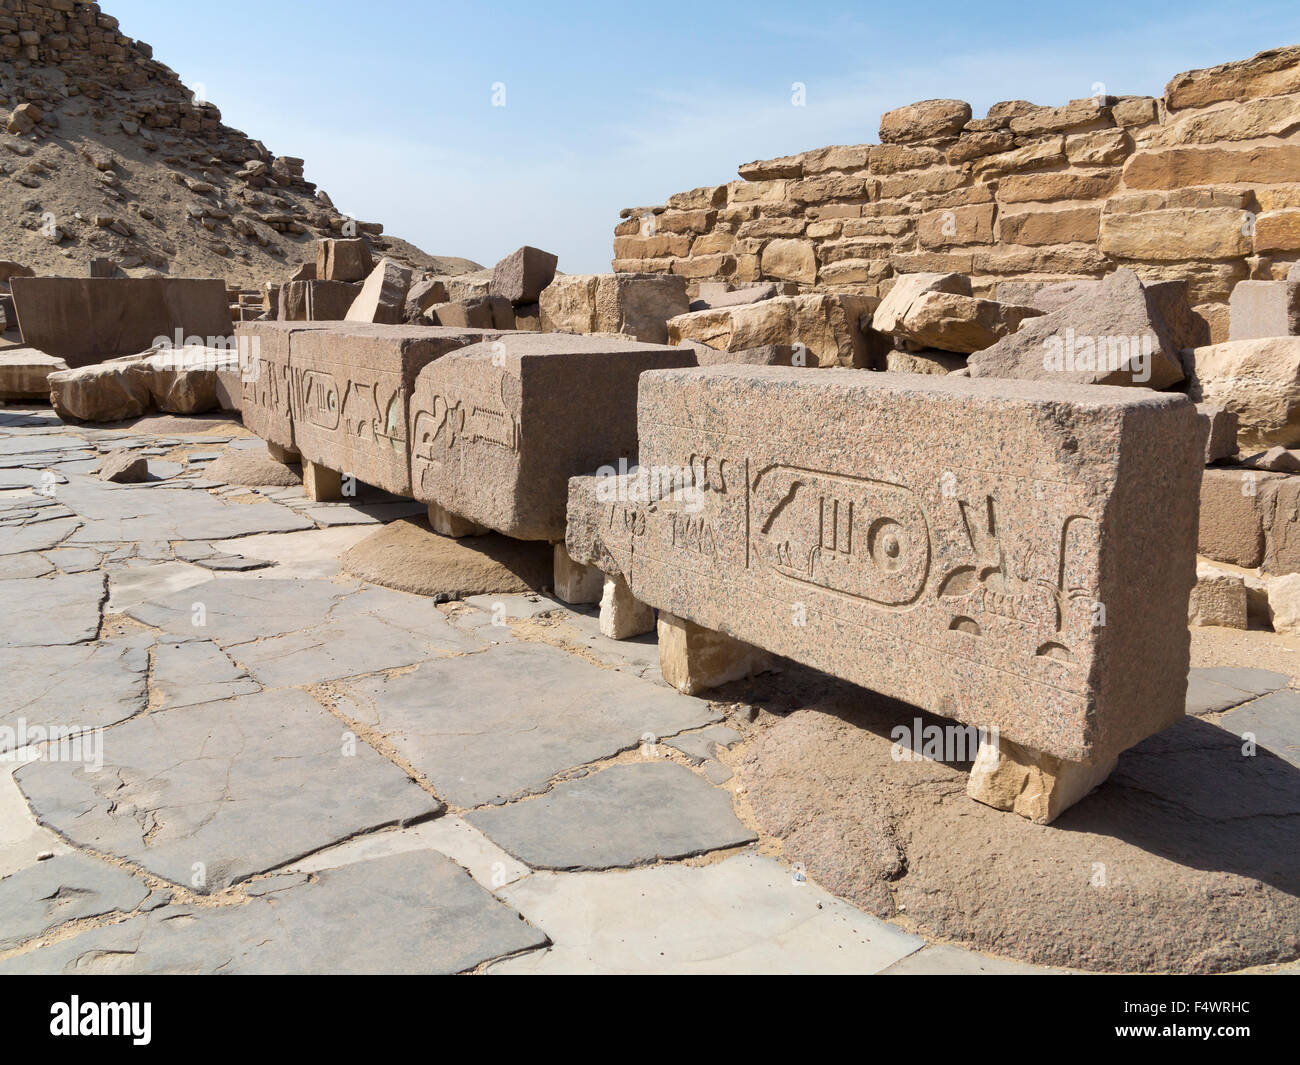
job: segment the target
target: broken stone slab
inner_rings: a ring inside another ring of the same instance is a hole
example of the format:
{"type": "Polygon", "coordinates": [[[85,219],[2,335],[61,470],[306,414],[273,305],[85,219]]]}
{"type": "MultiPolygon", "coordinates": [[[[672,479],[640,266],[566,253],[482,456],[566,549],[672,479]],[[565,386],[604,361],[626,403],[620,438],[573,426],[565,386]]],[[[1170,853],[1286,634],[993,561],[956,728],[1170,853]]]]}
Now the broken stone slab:
{"type": "Polygon", "coordinates": [[[424,313],[423,320],[427,323],[445,327],[467,329],[493,329],[495,322],[491,301],[487,299],[472,299],[434,304],[424,313]]]}
{"type": "Polygon", "coordinates": [[[35,579],[16,579],[0,582],[0,647],[42,647],[76,644],[95,639],[99,633],[102,607],[107,597],[107,578],[103,571],[35,579]]]}
{"type": "Polygon", "coordinates": [[[960,372],[967,375],[965,356],[942,351],[927,350],[909,351],[891,350],[886,352],[883,369],[888,372],[899,373],[920,373],[942,375],[960,372]]]}
{"type": "Polygon", "coordinates": [[[895,330],[895,336],[920,349],[933,348],[950,352],[972,353],[989,347],[1004,337],[1014,333],[1025,319],[1040,316],[1042,312],[1035,309],[957,294],[931,291],[924,293],[913,300],[895,330]]]}
{"type": "Polygon", "coordinates": [[[898,277],[871,316],[870,327],[879,332],[892,335],[897,331],[913,303],[922,296],[931,293],[945,293],[970,297],[972,292],[969,278],[963,274],[952,273],[923,272],[902,275],[898,277]]]}
{"type": "Polygon", "coordinates": [[[642,377],[639,418],[641,476],[577,479],[571,492],[568,549],[575,559],[624,576],[634,596],[668,613],[932,711],[1066,760],[1093,763],[1107,759],[1182,716],[1189,650],[1185,602],[1194,582],[1196,509],[1204,440],[1194,407],[1184,396],[1035,382],[984,381],[950,377],[723,367],[655,372],[642,377]],[[980,440],[1012,438],[1029,465],[1015,468],[979,459],[980,440]],[[1135,647],[1142,647],[1142,669],[1127,665],[1135,647]]]}
{"type": "Polygon", "coordinates": [[[463,518],[517,539],[563,540],[568,478],[635,458],[637,386],[642,370],[693,364],[693,355],[681,348],[583,336],[520,333],[468,347],[427,365],[417,379],[410,403],[411,449],[410,492],[417,500],[436,503],[463,518]]]}
{"type": "Polygon", "coordinates": [[[288,282],[279,289],[276,318],[281,321],[343,321],[359,293],[360,284],[349,282],[314,279],[288,282]]]}
{"type": "Polygon", "coordinates": [[[1244,280],[1237,283],[1232,289],[1229,305],[1229,342],[1233,341],[1295,335],[1300,332],[1300,281],[1283,280],[1271,281],[1244,280]]]}
{"type": "Polygon", "coordinates": [[[369,244],[364,238],[326,238],[318,241],[314,280],[348,282],[362,281],[371,273],[373,262],[369,244]]]}
{"type": "Polygon", "coordinates": [[[865,296],[836,294],[810,294],[791,297],[776,297],[749,305],[681,314],[668,322],[668,342],[677,345],[691,339],[726,351],[742,351],[774,344],[795,346],[803,352],[803,359],[793,364],[807,366],[844,366],[865,367],[867,363],[867,343],[859,322],[874,302],[865,296]]]}
{"type": "Polygon", "coordinates": [[[490,291],[492,295],[501,297],[513,304],[538,302],[542,291],[554,280],[558,257],[552,254],[530,246],[523,246],[496,264],[492,277],[490,291]]]}
{"type": "Polygon", "coordinates": [[[725,308],[759,302],[783,294],[782,289],[774,282],[746,285],[733,288],[724,282],[705,282],[700,284],[697,298],[690,303],[689,310],[693,311],[725,308]]]}
{"type": "Polygon", "coordinates": [[[93,973],[103,971],[138,974],[216,973],[239,974],[450,974],[471,971],[484,963],[548,945],[548,937],[478,884],[454,861],[429,849],[419,849],[316,871],[311,881],[300,875],[261,878],[243,888],[250,901],[218,906],[167,905],[118,924],[92,929],[7,960],[0,968],[11,974],[93,973]]]}
{"type": "Polygon", "coordinates": [[[650,343],[662,344],[669,341],[667,321],[690,310],[685,278],[667,274],[619,273],[595,275],[562,275],[555,277],[538,297],[542,332],[569,332],[578,334],[617,333],[650,343]]]}
{"type": "Polygon", "coordinates": [[[1197,566],[1197,580],[1189,600],[1189,624],[1196,626],[1217,626],[1241,629],[1247,629],[1247,589],[1243,578],[1202,563],[1197,566]]]}
{"type": "Polygon", "coordinates": [[[128,364],[109,362],[54,372],[48,375],[51,405],[64,420],[98,422],[117,421],[140,416],[151,408],[152,396],[147,379],[128,372],[128,364]]]}
{"type": "Polygon", "coordinates": [[[231,350],[202,347],[187,347],[147,353],[125,365],[124,372],[144,381],[154,404],[161,412],[179,414],[197,414],[209,412],[223,406],[221,395],[233,389],[238,395],[243,384],[239,353],[231,350]]]}
{"type": "Polygon", "coordinates": [[[48,400],[50,392],[48,378],[51,373],[68,370],[66,361],[30,347],[12,347],[0,349],[0,401],[48,400]]]}
{"type": "Polygon", "coordinates": [[[413,283],[408,290],[405,317],[407,322],[416,323],[428,309],[436,304],[449,302],[446,286],[441,278],[425,278],[413,283]]]}
{"type": "Polygon", "coordinates": [[[402,323],[404,317],[405,303],[412,275],[410,270],[393,260],[385,257],[372,270],[345,316],[345,321],[396,325],[402,323]]]}
{"type": "Polygon", "coordinates": [[[137,908],[149,894],[149,888],[142,880],[128,872],[104,861],[74,853],[57,855],[0,880],[0,951],[6,951],[69,922],[116,912],[129,913],[137,908]]]}
{"type": "Polygon", "coordinates": [[[1233,341],[1196,348],[1187,353],[1187,392],[1194,400],[1219,406],[1235,413],[1238,418],[1238,439],[1242,447],[1300,446],[1300,337],[1275,337],[1233,341]]]}
{"type": "Polygon", "coordinates": [[[620,868],[689,857],[752,843],[758,838],[735,817],[729,793],[712,786],[685,767],[665,760],[642,764],[617,765],[580,778],[559,783],[546,794],[530,801],[472,811],[464,818],[509,853],[534,869],[571,870],[620,868]]]}
{"type": "Polygon", "coordinates": [[[1240,463],[1241,467],[1281,473],[1300,473],[1300,454],[1293,450],[1276,446],[1259,453],[1243,458],[1240,463]]]}
{"type": "Polygon", "coordinates": [[[232,321],[224,283],[221,279],[14,277],[10,282],[24,343],[66,361],[70,367],[84,366],[110,358],[139,353],[159,344],[159,338],[200,337],[202,343],[215,343],[207,338],[228,338],[232,333],[232,321]]]}
{"type": "MultiPolygon", "coordinates": [[[[417,772],[429,780],[438,795],[465,808],[509,801],[544,791],[557,775],[686,730],[718,722],[722,716],[702,700],[689,698],[623,672],[603,668],[554,647],[522,640],[458,658],[431,659],[406,672],[353,679],[336,684],[341,712],[383,738],[417,772]]],[[[485,609],[494,610],[497,599],[484,603],[485,609]]]]}
{"type": "Polygon", "coordinates": [[[972,377],[1015,378],[1085,384],[1136,385],[1161,390],[1178,383],[1185,376],[1171,328],[1161,308],[1161,300],[1151,296],[1133,271],[1126,268],[1116,271],[1056,311],[1025,321],[1017,331],[970,357],[968,364],[972,377]]]}
{"type": "Polygon", "coordinates": [[[156,875],[205,895],[361,832],[436,816],[444,807],[393,764],[355,737],[349,743],[340,722],[303,691],[276,691],[152,714],[118,725],[104,750],[104,770],[90,773],[72,762],[42,761],[23,765],[14,775],[39,821],[80,845],[129,860],[156,875]],[[270,821],[275,832],[261,830],[270,821]]]}
{"type": "Polygon", "coordinates": [[[147,458],[129,450],[121,449],[108,453],[99,465],[98,475],[101,480],[118,483],[138,483],[148,479],[149,471],[147,458]]]}

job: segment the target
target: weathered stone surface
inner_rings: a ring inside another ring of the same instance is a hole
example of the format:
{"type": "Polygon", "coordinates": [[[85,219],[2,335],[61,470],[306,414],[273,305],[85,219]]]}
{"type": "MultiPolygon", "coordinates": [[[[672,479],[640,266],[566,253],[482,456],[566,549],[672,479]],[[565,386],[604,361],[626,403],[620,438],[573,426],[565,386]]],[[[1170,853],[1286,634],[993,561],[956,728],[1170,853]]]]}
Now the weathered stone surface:
{"type": "Polygon", "coordinates": [[[531,868],[565,870],[618,868],[688,857],[753,842],[756,838],[732,813],[730,793],[713,787],[684,767],[668,762],[615,766],[576,780],[562,782],[536,800],[470,812],[465,819],[531,868]]]}
{"type": "Polygon", "coordinates": [[[312,280],[350,282],[362,281],[371,273],[373,262],[369,244],[362,238],[327,238],[318,241],[315,276],[312,280]]]}
{"type": "Polygon", "coordinates": [[[1176,261],[1204,257],[1207,249],[1213,249],[1217,257],[1243,256],[1252,253],[1252,244],[1248,231],[1248,217],[1239,209],[1216,208],[1180,208],[1130,213],[1106,213],[1101,220],[1099,248],[1106,254],[1116,258],[1155,261],[1176,261]]]}
{"type": "Polygon", "coordinates": [[[411,493],[419,500],[435,502],[471,521],[519,539],[563,539],[568,478],[623,460],[636,461],[636,391],[640,373],[646,369],[693,365],[693,354],[687,349],[609,339],[541,334],[515,334],[472,347],[431,364],[420,374],[410,401],[411,447],[411,493]]]}
{"type": "Polygon", "coordinates": [[[129,372],[129,363],[103,363],[54,372],[48,375],[51,405],[62,418],[78,421],[115,421],[139,416],[151,408],[152,397],[147,380],[129,372]]]}
{"type": "Polygon", "coordinates": [[[231,485],[287,487],[301,485],[301,475],[288,464],[277,460],[266,454],[248,450],[228,451],[204,468],[204,479],[231,485]]]}
{"type": "Polygon", "coordinates": [[[94,929],[9,960],[2,968],[10,974],[98,973],[165,974],[451,974],[472,970],[483,963],[548,944],[547,937],[481,887],[452,860],[425,848],[321,870],[308,882],[301,876],[263,879],[247,886],[248,902],[216,907],[169,905],[112,926],[94,929]]]}
{"type": "Polygon", "coordinates": [[[967,374],[965,357],[951,352],[927,350],[912,352],[892,349],[886,352],[881,369],[896,373],[921,373],[942,375],[960,371],[967,374]]]}
{"type": "Polygon", "coordinates": [[[43,647],[81,643],[95,638],[99,630],[102,605],[107,597],[105,574],[100,572],[36,579],[17,579],[0,582],[0,647],[43,647]]]}
{"type": "Polygon", "coordinates": [[[553,547],[553,590],[557,599],[572,605],[599,603],[602,598],[605,581],[603,573],[596,568],[577,563],[570,557],[563,543],[559,542],[553,547]]]}
{"type": "Polygon", "coordinates": [[[880,971],[923,945],[921,939],[867,915],[811,883],[797,880],[782,864],[758,854],[746,853],[703,866],[669,865],[612,873],[539,873],[505,887],[500,895],[550,936],[554,945],[548,950],[498,962],[489,972],[502,974],[827,973],[861,974],[880,971]]]}
{"type": "Polygon", "coordinates": [[[791,345],[804,351],[804,362],[797,365],[818,366],[866,366],[867,346],[858,321],[870,309],[870,302],[865,296],[812,294],[794,297],[777,297],[750,305],[682,314],[668,322],[668,340],[673,344],[694,340],[729,351],[742,351],[772,345],[791,345]]]}
{"type": "Polygon", "coordinates": [[[982,741],[968,781],[967,792],[969,797],[1000,810],[1012,811],[1038,824],[1049,823],[1105,781],[1115,767],[1118,758],[1100,759],[1088,765],[1062,760],[1052,755],[1027,749],[1001,737],[996,743],[982,741]]]}
{"type": "Polygon", "coordinates": [[[220,407],[221,376],[233,375],[242,390],[237,352],[195,347],[154,352],[129,363],[125,372],[144,381],[153,402],[159,411],[178,414],[195,414],[208,412],[220,407]]]}
{"type": "Polygon", "coordinates": [[[1294,766],[1300,767],[1300,692],[1285,686],[1254,701],[1241,705],[1224,716],[1220,725],[1239,735],[1250,734],[1259,745],[1294,766]]]}
{"type": "Polygon", "coordinates": [[[38,863],[0,881],[0,951],[9,950],[45,932],[68,922],[118,911],[130,913],[149,895],[149,888],[142,880],[124,870],[105,862],[78,854],[66,854],[38,863]]]}
{"type": "Polygon", "coordinates": [[[927,292],[913,300],[895,332],[895,336],[921,348],[934,348],[950,352],[971,353],[985,349],[1017,330],[1025,319],[1039,316],[1043,313],[1035,309],[952,293],[927,292]]]}
{"type": "Polygon", "coordinates": [[[1202,107],[1223,101],[1244,101],[1256,98],[1300,91],[1300,45],[1263,51],[1252,58],[1178,74],[1166,85],[1164,97],[1169,110],[1202,107]]]}
{"type": "Polygon", "coordinates": [[[1197,410],[1208,430],[1205,457],[1206,465],[1234,458],[1238,451],[1238,418],[1236,413],[1212,404],[1198,403],[1197,410]]]}
{"type": "MultiPolygon", "coordinates": [[[[144,709],[147,702],[148,647],[153,637],[146,634],[94,643],[41,647],[38,654],[24,647],[0,649],[0,669],[6,678],[5,707],[0,713],[0,724],[17,730],[19,723],[53,729],[75,730],[108,727],[144,709]]],[[[0,749],[12,749],[16,739],[6,735],[0,739],[0,749]]],[[[84,586],[94,594],[94,584],[84,586]]]]}
{"type": "Polygon", "coordinates": [[[146,480],[149,475],[148,461],[146,457],[130,450],[121,449],[109,453],[99,464],[98,475],[101,480],[119,483],[138,483],[146,480]]]}
{"type": "Polygon", "coordinates": [[[1224,572],[1206,564],[1199,564],[1197,568],[1197,581],[1192,591],[1189,602],[1189,623],[1198,626],[1218,626],[1242,629],[1247,628],[1247,593],[1244,581],[1241,577],[1224,572]]]}
{"type": "Polygon", "coordinates": [[[668,338],[667,320],[690,310],[685,278],[671,275],[621,273],[597,275],[564,275],[556,277],[543,291],[539,298],[542,332],[619,333],[648,343],[664,343],[668,338]]]}
{"type": "Polygon", "coordinates": [[[1300,337],[1274,337],[1228,342],[1196,348],[1187,356],[1188,393],[1194,400],[1222,407],[1237,414],[1239,441],[1243,447],[1300,446],[1300,337]]]}
{"type": "Polygon", "coordinates": [[[384,257],[371,271],[345,316],[345,321],[395,325],[403,322],[407,293],[409,289],[412,275],[410,270],[391,259],[384,257]]]}
{"type": "Polygon", "coordinates": [[[20,768],[15,775],[38,819],[79,844],[132,860],[150,872],[203,893],[213,892],[363,830],[424,819],[441,811],[440,804],[364,743],[346,744],[339,722],[302,691],[279,691],[152,714],[117,726],[105,751],[104,771],[92,774],[69,762],[34,762],[20,768]]]}
{"type": "Polygon", "coordinates": [[[718,721],[721,717],[703,701],[683,696],[637,677],[600,667],[543,644],[520,642],[459,658],[426,661],[407,673],[366,678],[342,683],[340,706],[347,716],[374,730],[451,802],[465,808],[501,802],[544,791],[556,774],[636,748],[657,738],[718,721]]]}
{"type": "Polygon", "coordinates": [[[604,577],[600,606],[599,623],[601,634],[612,639],[623,640],[654,631],[656,626],[655,610],[632,596],[624,578],[620,576],[604,577]]]}
{"type": "Polygon", "coordinates": [[[558,260],[557,256],[530,246],[522,246],[495,265],[490,290],[493,295],[502,297],[514,304],[538,302],[542,291],[553,281],[558,260]]]}
{"type": "Polygon", "coordinates": [[[881,141],[888,144],[924,140],[937,137],[955,136],[970,119],[972,114],[970,104],[957,100],[934,99],[919,102],[887,112],[882,117],[879,133],[881,141]]]}
{"type": "Polygon", "coordinates": [[[899,276],[872,316],[871,329],[891,335],[897,331],[913,302],[926,293],[937,292],[971,296],[970,279],[959,273],[914,273],[899,276]]]}
{"type": "Polygon", "coordinates": [[[1248,281],[1240,281],[1232,290],[1230,301],[1230,325],[1229,340],[1233,341],[1296,335],[1300,332],[1300,283],[1286,280],[1272,281],[1248,281]]]}
{"type": "Polygon", "coordinates": [[[65,360],[73,368],[105,359],[138,353],[155,346],[158,337],[173,339],[178,329],[183,337],[230,337],[233,328],[224,283],[220,279],[15,277],[9,281],[25,344],[65,360]]]}
{"type": "Polygon", "coordinates": [[[956,719],[991,728],[1017,743],[1072,761],[1105,759],[1182,716],[1188,649],[1185,604],[1194,579],[1193,531],[1204,442],[1195,408],[1182,396],[918,375],[802,374],[794,369],[723,368],[655,372],[641,379],[641,466],[680,469],[683,456],[696,456],[673,492],[648,493],[621,477],[608,487],[595,515],[571,497],[570,552],[627,578],[632,595],[660,609],[956,719]],[[995,423],[1032,466],[1021,470],[974,458],[995,423]],[[1144,648],[1141,671],[1123,665],[1135,645],[1144,648]]]}
{"type": "Polygon", "coordinates": [[[276,318],[281,321],[343,321],[360,291],[360,284],[348,282],[311,279],[287,282],[279,291],[276,318]]]}
{"type": "Polygon", "coordinates": [[[1234,184],[1246,182],[1275,183],[1292,182],[1300,164],[1300,144],[1268,144],[1244,149],[1209,147],[1176,148],[1135,153],[1124,166],[1123,177],[1128,189],[1174,189],[1215,184],[1234,184]]]}
{"type": "Polygon", "coordinates": [[[817,280],[817,259],[814,246],[809,240],[777,239],[770,241],[764,246],[761,257],[762,271],[767,277],[810,284],[817,280]]]}
{"type": "Polygon", "coordinates": [[[0,400],[18,401],[32,399],[47,400],[51,392],[47,377],[52,373],[69,369],[64,360],[24,346],[0,349],[0,400]]]}
{"type": "Polygon", "coordinates": [[[1183,379],[1184,373],[1169,324],[1159,305],[1131,270],[1121,268],[1053,313],[1025,321],[1016,332],[968,359],[972,377],[1009,377],[1093,384],[1140,385],[1161,390],[1183,379]]]}
{"type": "Polygon", "coordinates": [[[520,593],[539,590],[551,584],[552,553],[549,545],[491,535],[474,536],[459,540],[438,534],[418,519],[402,519],[386,525],[348,550],[340,558],[341,568],[357,577],[401,591],[434,597],[435,601],[463,599],[471,595],[520,593]]]}

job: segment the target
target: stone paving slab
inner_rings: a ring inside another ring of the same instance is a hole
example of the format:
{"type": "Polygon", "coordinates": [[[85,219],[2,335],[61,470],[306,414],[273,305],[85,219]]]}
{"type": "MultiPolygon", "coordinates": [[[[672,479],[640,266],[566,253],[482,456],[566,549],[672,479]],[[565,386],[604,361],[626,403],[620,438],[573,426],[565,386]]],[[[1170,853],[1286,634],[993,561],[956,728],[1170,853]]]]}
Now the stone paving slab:
{"type": "Polygon", "coordinates": [[[33,579],[17,579],[0,582],[0,647],[42,647],[74,644],[94,639],[99,631],[101,607],[106,597],[107,581],[102,572],[33,579]]]}
{"type": "Polygon", "coordinates": [[[30,551],[43,551],[56,547],[80,527],[81,522],[71,518],[59,519],[26,524],[6,530],[0,540],[0,555],[14,554],[30,551]]]}
{"type": "MultiPolygon", "coordinates": [[[[38,654],[27,648],[0,649],[0,677],[4,677],[5,693],[0,705],[0,725],[17,730],[20,725],[79,729],[108,727],[144,709],[147,702],[148,649],[154,638],[146,633],[102,642],[40,648],[38,654]]],[[[12,749],[13,743],[0,727],[0,750],[12,749]]]]}
{"type": "Polygon", "coordinates": [[[686,768],[671,762],[618,765],[555,785],[551,791],[535,799],[470,812],[464,818],[511,854],[536,869],[569,870],[618,868],[689,857],[753,842],[758,838],[734,816],[730,793],[714,787],[686,768]]]}
{"type": "Polygon", "coordinates": [[[34,762],[19,769],[15,776],[39,821],[75,843],[130,860],[161,877],[208,893],[374,828],[418,821],[441,812],[442,806],[372,748],[350,736],[342,724],[302,691],[273,691],[142,716],[110,730],[103,739],[104,769],[93,774],[70,762],[34,762]]]}
{"type": "Polygon", "coordinates": [[[0,973],[17,974],[118,972],[140,974],[448,974],[472,970],[482,963],[546,945],[546,936],[492,896],[449,859],[425,849],[319,872],[309,884],[290,877],[243,905],[214,907],[170,905],[147,914],[0,962],[0,973]]]}
{"type": "Polygon", "coordinates": [[[517,642],[459,658],[424,662],[410,672],[337,685],[340,712],[383,735],[416,770],[431,781],[439,797],[466,809],[538,792],[557,774],[641,745],[645,736],[659,737],[718,721],[721,717],[703,701],[665,690],[633,677],[593,665],[546,645],[517,642]]]}
{"type": "Polygon", "coordinates": [[[1232,710],[1219,721],[1220,726],[1239,735],[1252,734],[1258,744],[1300,769],[1300,691],[1287,688],[1272,692],[1232,710]]]}
{"type": "Polygon", "coordinates": [[[1027,964],[993,957],[947,945],[929,945],[883,970],[882,975],[1068,975],[1070,970],[1027,964]]]}
{"type": "Polygon", "coordinates": [[[1192,668],[1189,672],[1186,713],[1196,715],[1220,712],[1259,696],[1287,686],[1290,680],[1287,675],[1268,670],[1245,667],[1192,668]]]}
{"type": "Polygon", "coordinates": [[[136,909],[150,893],[147,885],[136,876],[110,863],[78,854],[59,855],[20,871],[0,881],[0,951],[7,951],[30,939],[69,921],[106,914],[115,911],[130,912],[136,909]]]}
{"type": "Polygon", "coordinates": [[[343,597],[357,590],[358,585],[307,580],[267,578],[255,581],[210,581],[199,591],[187,587],[136,605],[125,607],[125,611],[134,619],[174,635],[187,637],[200,636],[228,645],[295,632],[320,623],[343,597]],[[195,603],[202,603],[204,624],[194,624],[195,603]]]}
{"type": "Polygon", "coordinates": [[[665,740],[667,745],[683,753],[696,765],[714,757],[717,747],[730,747],[742,738],[740,733],[734,729],[724,725],[719,725],[665,740]]]}
{"type": "Polygon", "coordinates": [[[154,650],[154,688],[163,695],[160,709],[169,709],[225,699],[258,691],[260,687],[218,647],[209,640],[160,640],[154,650]]]}
{"type": "Polygon", "coordinates": [[[865,914],[809,882],[797,883],[789,870],[773,860],[749,852],[704,867],[668,866],[609,873],[540,873],[502,889],[498,894],[549,935],[554,946],[491,966],[489,972],[524,974],[722,973],[726,974],[877,973],[922,947],[925,941],[865,914]]]}
{"type": "Polygon", "coordinates": [[[52,572],[55,568],[44,555],[34,552],[27,552],[22,554],[0,555],[0,581],[24,579],[44,576],[52,572]]]}

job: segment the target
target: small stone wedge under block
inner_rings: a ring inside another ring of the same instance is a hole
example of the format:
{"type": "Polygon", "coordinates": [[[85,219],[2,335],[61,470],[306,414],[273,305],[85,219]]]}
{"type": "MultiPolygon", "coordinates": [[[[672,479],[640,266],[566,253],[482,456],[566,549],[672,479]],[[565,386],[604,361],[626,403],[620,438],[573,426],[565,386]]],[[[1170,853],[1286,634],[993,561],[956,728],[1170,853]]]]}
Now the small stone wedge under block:
{"type": "Polygon", "coordinates": [[[981,732],[980,747],[968,781],[967,793],[970,798],[997,809],[1014,812],[1038,824],[1046,824],[1055,820],[1062,812],[1082,799],[1107,779],[1117,764],[1118,756],[1092,764],[1072,762],[1016,744],[1007,739],[981,732]]]}
{"type": "Polygon", "coordinates": [[[557,598],[572,605],[601,603],[604,587],[604,575],[600,570],[573,561],[563,543],[555,543],[554,548],[554,572],[553,591],[557,598]]]}
{"type": "Polygon", "coordinates": [[[450,538],[462,538],[486,535],[490,530],[483,526],[459,516],[436,503],[427,504],[428,521],[434,532],[450,538]]]}
{"type": "Polygon", "coordinates": [[[751,676],[764,671],[769,665],[769,656],[759,648],[719,632],[704,628],[690,621],[661,610],[658,615],[657,626],[661,673],[665,682],[685,694],[694,695],[729,682],[751,676]]]}
{"type": "Polygon", "coordinates": [[[600,603],[599,625],[601,634],[615,640],[626,640],[656,630],[655,609],[633,597],[625,579],[620,576],[606,576],[600,603]]]}
{"type": "Polygon", "coordinates": [[[340,472],[309,460],[303,460],[302,465],[303,486],[305,495],[310,499],[317,502],[336,501],[342,499],[342,476],[340,472]]]}

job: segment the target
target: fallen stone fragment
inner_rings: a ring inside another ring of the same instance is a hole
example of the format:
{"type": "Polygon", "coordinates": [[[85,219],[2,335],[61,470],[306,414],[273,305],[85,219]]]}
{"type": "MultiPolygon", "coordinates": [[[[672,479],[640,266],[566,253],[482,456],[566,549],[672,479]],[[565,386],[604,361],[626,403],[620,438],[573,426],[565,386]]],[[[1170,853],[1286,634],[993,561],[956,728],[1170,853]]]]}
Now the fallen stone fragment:
{"type": "Polygon", "coordinates": [[[1025,319],[1040,316],[1041,312],[1031,307],[1023,307],[957,294],[931,291],[921,295],[912,301],[902,319],[895,328],[895,336],[921,348],[934,348],[946,351],[970,353],[985,349],[1017,330],[1025,319]]]}
{"type": "Polygon", "coordinates": [[[139,416],[151,408],[152,397],[147,380],[129,372],[129,363],[115,363],[111,362],[49,373],[50,402],[60,417],[66,420],[100,422],[117,421],[139,416]]]}
{"type": "Polygon", "coordinates": [[[1196,348],[1188,356],[1188,394],[1196,401],[1220,406],[1238,415],[1238,439],[1243,447],[1300,446],[1300,337],[1276,337],[1228,342],[1196,348]]]}
{"type": "Polygon", "coordinates": [[[664,274],[617,273],[597,275],[563,275],[555,277],[539,296],[541,327],[544,332],[617,333],[645,342],[661,344],[669,341],[667,321],[690,310],[685,278],[664,274]]]}
{"type": "Polygon", "coordinates": [[[1247,591],[1243,578],[1201,563],[1197,568],[1197,582],[1192,591],[1189,602],[1189,624],[1196,626],[1219,626],[1240,629],[1247,629],[1247,591]]]}
{"type": "Polygon", "coordinates": [[[862,367],[867,365],[867,344],[859,323],[872,302],[865,296],[830,294],[812,294],[793,297],[776,297],[748,305],[681,314],[668,322],[668,341],[675,345],[691,339],[728,351],[744,351],[769,345],[793,345],[802,352],[802,358],[792,364],[804,366],[847,366],[862,367]]]}
{"type": "Polygon", "coordinates": [[[970,279],[964,275],[955,273],[913,273],[899,276],[872,315],[870,325],[876,331],[892,335],[897,331],[914,301],[928,293],[944,293],[971,296],[970,279]]]}
{"type": "Polygon", "coordinates": [[[1228,340],[1233,341],[1285,336],[1293,336],[1300,332],[1300,281],[1282,280],[1272,281],[1246,280],[1235,284],[1230,297],[1230,323],[1228,340]]]}
{"type": "Polygon", "coordinates": [[[388,258],[382,258],[366,279],[364,285],[345,315],[346,321],[397,325],[403,321],[406,297],[411,281],[411,270],[388,258]]]}
{"type": "Polygon", "coordinates": [[[1300,473],[1300,456],[1296,452],[1282,447],[1276,446],[1265,451],[1242,459],[1241,465],[1248,468],[1285,473],[1300,473]]]}
{"type": "Polygon", "coordinates": [[[490,291],[492,295],[501,297],[513,304],[538,302],[542,291],[553,281],[558,260],[557,256],[530,246],[523,246],[496,264],[493,274],[490,291]]]}
{"type": "Polygon", "coordinates": [[[6,951],[69,922],[114,912],[128,913],[136,909],[149,893],[149,888],[136,875],[103,861],[76,853],[59,855],[0,880],[0,951],[6,951]]]}
{"type": "Polygon", "coordinates": [[[1236,413],[1225,408],[1205,403],[1197,403],[1197,411],[1208,430],[1205,455],[1206,465],[1231,459],[1238,454],[1238,417],[1236,413]]]}
{"type": "Polygon", "coordinates": [[[101,480],[119,483],[138,483],[148,479],[149,471],[147,458],[129,450],[116,450],[108,454],[100,463],[98,474],[101,480]]]}
{"type": "Polygon", "coordinates": [[[0,349],[0,401],[48,400],[50,392],[48,378],[51,373],[68,370],[68,366],[64,360],[46,354],[33,348],[16,347],[0,349]]]}
{"type": "Polygon", "coordinates": [[[372,272],[373,262],[369,245],[364,238],[326,238],[318,242],[314,276],[311,280],[350,282],[362,281],[372,272]]]}

